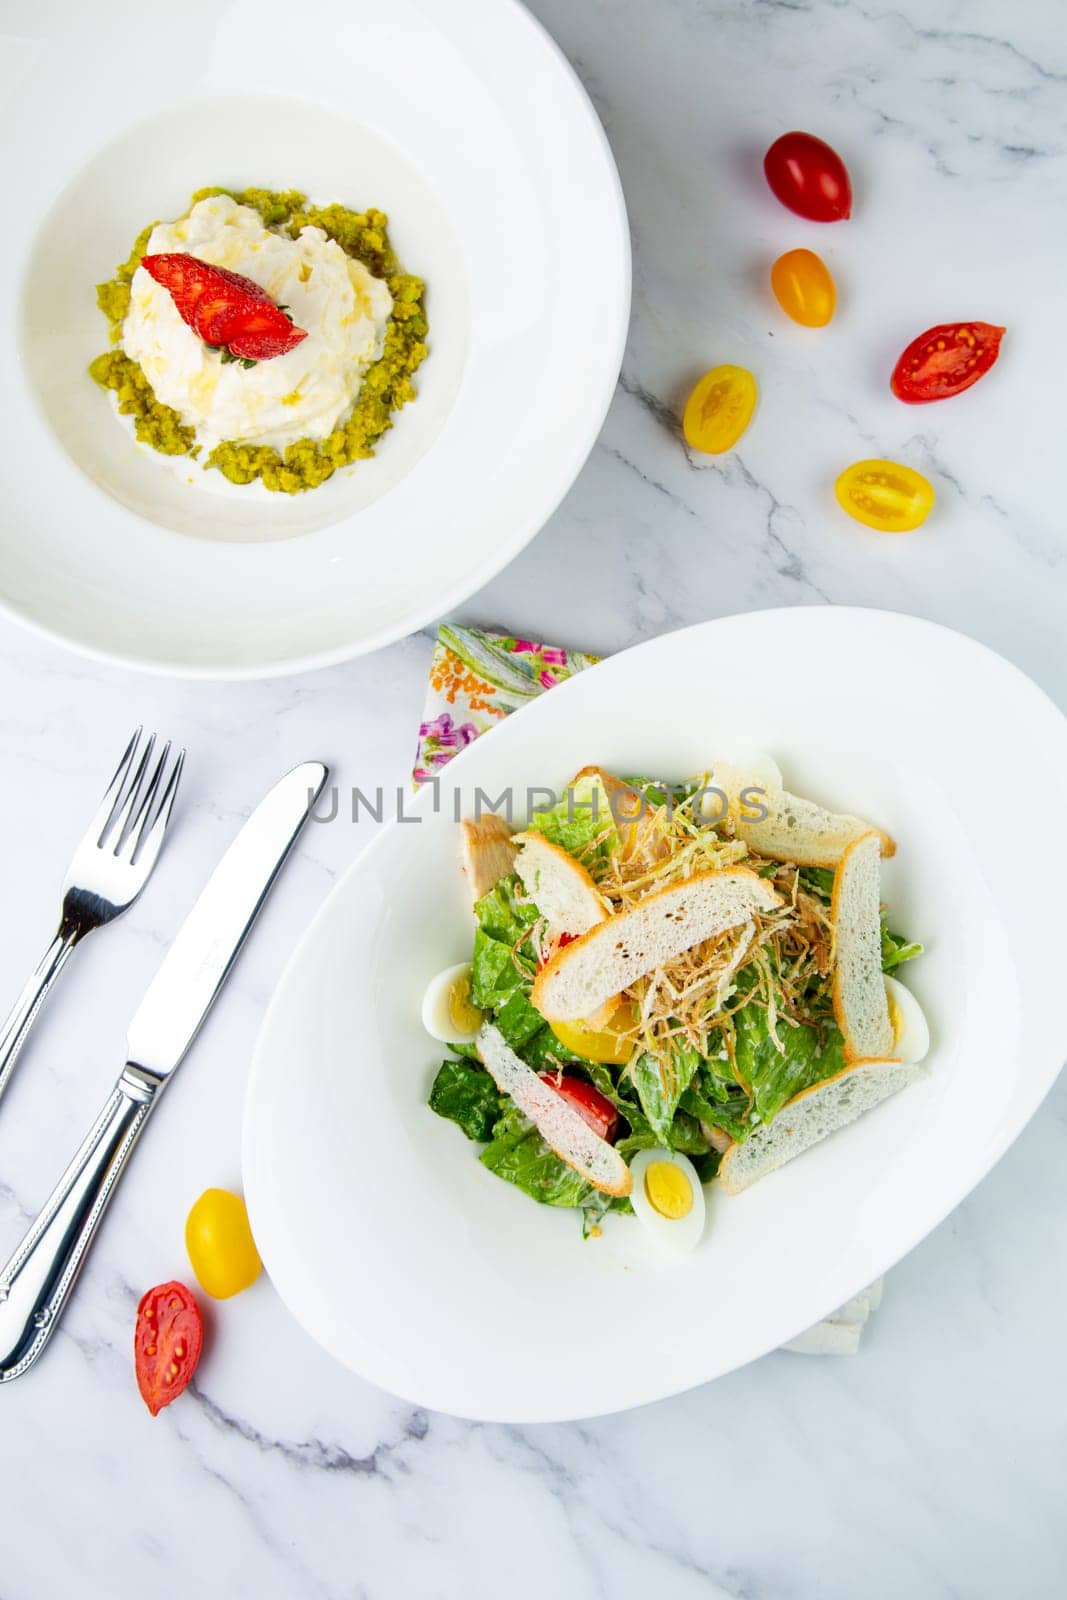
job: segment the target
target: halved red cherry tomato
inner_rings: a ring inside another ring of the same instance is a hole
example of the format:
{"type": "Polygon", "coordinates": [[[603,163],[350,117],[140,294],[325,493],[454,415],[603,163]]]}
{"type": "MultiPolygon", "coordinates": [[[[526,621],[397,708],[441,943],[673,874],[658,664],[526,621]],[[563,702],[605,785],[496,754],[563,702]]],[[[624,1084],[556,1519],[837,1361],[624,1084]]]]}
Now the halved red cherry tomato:
{"type": "Polygon", "coordinates": [[[539,962],[538,970],[542,969],[560,950],[577,939],[579,935],[562,932],[554,938],[544,951],[539,962]]]}
{"type": "Polygon", "coordinates": [[[764,171],[771,190],[782,204],[799,215],[813,221],[826,222],[847,219],[851,213],[852,197],[850,179],[843,161],[828,144],[808,133],[793,131],[783,135],[772,144],[764,158],[764,171]]]}
{"type": "Polygon", "coordinates": [[[134,1342],[136,1378],[141,1395],[153,1416],[179,1396],[193,1377],[201,1352],[203,1339],[201,1314],[193,1295],[182,1283],[172,1281],[148,1290],[138,1305],[134,1342]]]}
{"type": "Polygon", "coordinates": [[[592,1131],[609,1142],[616,1132],[619,1120],[617,1111],[610,1101],[593,1086],[584,1080],[571,1076],[558,1077],[552,1073],[541,1074],[542,1081],[557,1091],[570,1105],[592,1131]]]}
{"type": "Polygon", "coordinates": [[[897,362],[891,378],[891,389],[898,398],[907,403],[926,403],[950,397],[964,391],[978,381],[996,362],[1005,328],[980,322],[960,322],[932,327],[910,343],[897,362]]]}

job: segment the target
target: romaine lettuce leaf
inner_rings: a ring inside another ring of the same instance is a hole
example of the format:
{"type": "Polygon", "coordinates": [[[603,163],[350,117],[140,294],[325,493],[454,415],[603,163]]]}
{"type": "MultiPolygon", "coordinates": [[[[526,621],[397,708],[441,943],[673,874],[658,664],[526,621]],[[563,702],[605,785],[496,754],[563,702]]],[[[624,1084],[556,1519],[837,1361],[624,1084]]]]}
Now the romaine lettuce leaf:
{"type": "Polygon", "coordinates": [[[695,779],[680,783],[642,776],[625,776],[621,781],[642,795],[650,807],[662,807],[669,803],[676,808],[692,797],[701,786],[699,781],[695,779]]]}
{"type": "Polygon", "coordinates": [[[682,1096],[692,1081],[701,1060],[699,1053],[687,1043],[678,1043],[672,1049],[670,1070],[664,1073],[657,1058],[649,1053],[641,1054],[629,1073],[638,1094],[641,1108],[660,1144],[670,1144],[671,1127],[682,1096]]]}
{"type": "Polygon", "coordinates": [[[524,935],[538,918],[537,909],[528,899],[521,881],[516,874],[510,874],[503,878],[484,896],[475,903],[474,910],[479,927],[488,935],[513,947],[520,945],[524,935]]]}
{"type": "Polygon", "coordinates": [[[734,1140],[743,1139],[748,1130],[749,1100],[743,1089],[732,1079],[727,1080],[712,1069],[712,1064],[706,1061],[701,1064],[694,1080],[682,1096],[681,1109],[700,1121],[721,1129],[734,1140]]]}
{"type": "Polygon", "coordinates": [[[503,1004],[496,1009],[494,1018],[495,1024],[508,1044],[516,1051],[522,1053],[522,1048],[545,1027],[544,1020],[528,999],[525,987],[521,985],[514,988],[503,1004]]]}
{"type": "Polygon", "coordinates": [[[437,1114],[456,1123],[470,1140],[483,1143],[491,1139],[494,1126],[500,1117],[501,1097],[493,1080],[484,1068],[463,1060],[450,1060],[443,1063],[434,1080],[428,1103],[437,1114]]]}
{"type": "Polygon", "coordinates": [[[492,1140],[481,1153],[481,1162],[499,1177],[511,1183],[540,1203],[560,1207],[581,1207],[598,1191],[556,1155],[521,1111],[509,1102],[493,1128],[492,1140]]]}
{"type": "Polygon", "coordinates": [[[881,930],[882,969],[884,973],[889,973],[902,964],[921,955],[924,948],[921,943],[907,941],[901,936],[890,931],[883,922],[881,930]]]}
{"type": "Polygon", "coordinates": [[[536,1014],[541,1025],[539,1031],[529,1038],[518,1051],[524,1061],[538,1072],[568,1071],[575,1066],[587,1067],[588,1063],[576,1056],[563,1045],[537,1012],[536,1014]]]}
{"type": "Polygon", "coordinates": [[[837,1027],[827,1021],[821,1033],[807,1025],[794,1026],[779,1017],[778,1030],[785,1054],[779,1051],[771,1034],[766,1008],[757,1003],[749,1003],[734,1015],[735,1059],[738,1076],[751,1087],[753,1109],[763,1123],[770,1122],[786,1102],[801,1091],[840,1072],[845,1066],[843,1040],[837,1027]]]}
{"type": "Polygon", "coordinates": [[[618,846],[619,838],[607,792],[600,777],[585,777],[567,788],[559,802],[550,809],[534,812],[529,819],[529,828],[544,835],[549,841],[578,859],[596,876],[595,866],[605,862],[618,846]]]}
{"type": "Polygon", "coordinates": [[[472,961],[471,993],[474,1004],[481,1010],[495,1010],[505,1004],[511,994],[529,984],[529,979],[525,974],[521,956],[517,958],[510,944],[492,937],[479,928],[475,933],[472,961]]]}
{"type": "Polygon", "coordinates": [[[599,1230],[599,1226],[606,1214],[610,1212],[633,1214],[633,1208],[629,1197],[614,1197],[594,1189],[591,1196],[581,1207],[582,1238],[596,1237],[594,1230],[599,1230]]]}
{"type": "Polygon", "coordinates": [[[814,893],[827,902],[831,901],[835,874],[833,868],[802,867],[799,874],[801,882],[808,890],[814,893]]]}

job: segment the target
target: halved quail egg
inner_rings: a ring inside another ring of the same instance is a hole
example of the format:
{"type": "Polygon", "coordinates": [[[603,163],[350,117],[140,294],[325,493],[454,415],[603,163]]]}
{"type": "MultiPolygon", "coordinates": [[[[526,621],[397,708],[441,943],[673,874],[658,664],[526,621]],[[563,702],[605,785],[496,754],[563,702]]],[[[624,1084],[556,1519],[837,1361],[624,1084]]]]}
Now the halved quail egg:
{"type": "Polygon", "coordinates": [[[424,994],[421,1013],[423,1025],[434,1038],[446,1044],[468,1044],[475,1040],[484,1018],[473,1002],[471,992],[471,963],[463,963],[441,971],[428,984],[424,994]]]}
{"type": "Polygon", "coordinates": [[[665,1148],[640,1150],[630,1163],[633,1185],[630,1197],[635,1214],[658,1248],[673,1256],[685,1255],[696,1247],[704,1231],[706,1211],[704,1191],[694,1167],[685,1155],[665,1148]]]}

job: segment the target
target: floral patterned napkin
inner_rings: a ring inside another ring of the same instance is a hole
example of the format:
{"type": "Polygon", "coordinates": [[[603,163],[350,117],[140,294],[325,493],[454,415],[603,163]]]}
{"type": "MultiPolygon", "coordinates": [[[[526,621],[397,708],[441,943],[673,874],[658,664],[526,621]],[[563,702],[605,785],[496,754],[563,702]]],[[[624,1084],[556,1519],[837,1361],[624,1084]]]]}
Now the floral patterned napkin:
{"type": "Polygon", "coordinates": [[[424,715],[419,731],[419,747],[413,775],[417,785],[430,780],[457,753],[512,712],[579,671],[595,664],[597,657],[499,633],[443,624],[439,630],[430,670],[424,715]]]}
{"type": "MultiPolygon", "coordinates": [[[[597,656],[495,632],[452,625],[440,626],[431,664],[413,777],[417,787],[433,778],[456,754],[504,718],[574,674],[598,663],[597,656]]],[[[805,1354],[856,1354],[865,1321],[881,1300],[881,1279],[784,1347],[805,1354]]]]}

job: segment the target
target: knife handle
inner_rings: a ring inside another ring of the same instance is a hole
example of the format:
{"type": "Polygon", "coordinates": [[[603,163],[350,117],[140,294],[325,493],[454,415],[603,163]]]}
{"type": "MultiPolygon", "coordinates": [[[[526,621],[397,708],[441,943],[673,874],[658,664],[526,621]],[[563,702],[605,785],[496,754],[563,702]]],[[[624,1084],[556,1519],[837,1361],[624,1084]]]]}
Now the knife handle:
{"type": "Polygon", "coordinates": [[[114,1188],[159,1093],[160,1081],[138,1068],[127,1066],[90,1132],[15,1253],[0,1272],[0,1384],[20,1376],[37,1360],[52,1334],[114,1188]]]}

